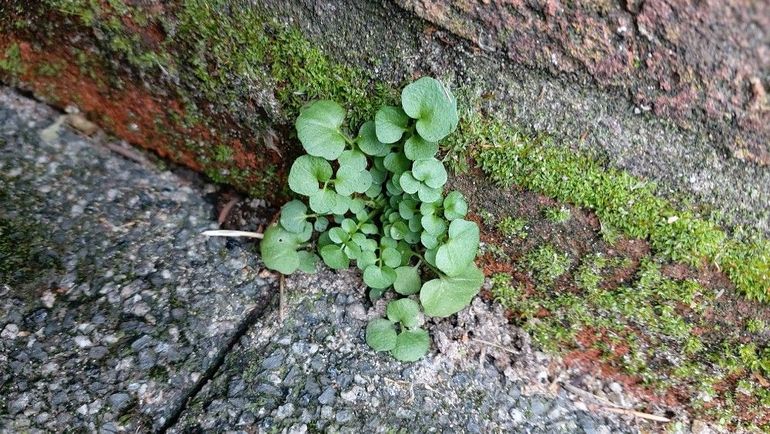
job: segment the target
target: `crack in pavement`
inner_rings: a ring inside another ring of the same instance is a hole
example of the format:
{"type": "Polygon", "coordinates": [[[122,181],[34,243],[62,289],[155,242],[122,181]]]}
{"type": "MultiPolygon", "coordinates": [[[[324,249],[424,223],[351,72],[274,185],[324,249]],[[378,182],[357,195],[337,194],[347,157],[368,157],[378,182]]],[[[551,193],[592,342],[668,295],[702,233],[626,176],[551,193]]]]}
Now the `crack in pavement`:
{"type": "Polygon", "coordinates": [[[258,305],[251,310],[240,324],[226,344],[218,353],[215,359],[197,381],[181,398],[164,424],[159,427],[155,432],[159,434],[164,434],[170,429],[174,427],[187,409],[189,404],[199,393],[207,383],[215,377],[223,365],[227,355],[233,351],[240,340],[259,319],[270,311],[270,307],[276,299],[276,294],[272,293],[264,302],[258,305]]]}

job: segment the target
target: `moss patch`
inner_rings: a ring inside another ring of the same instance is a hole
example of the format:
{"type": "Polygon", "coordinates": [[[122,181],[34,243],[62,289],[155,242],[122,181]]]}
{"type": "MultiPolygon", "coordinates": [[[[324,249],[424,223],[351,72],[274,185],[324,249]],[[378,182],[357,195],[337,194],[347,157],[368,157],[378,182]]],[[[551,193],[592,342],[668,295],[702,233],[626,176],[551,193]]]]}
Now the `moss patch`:
{"type": "Polygon", "coordinates": [[[455,148],[472,154],[484,172],[497,184],[506,187],[516,184],[562,201],[584,207],[595,212],[603,225],[616,229],[632,238],[648,239],[656,252],[666,259],[698,265],[704,262],[715,263],[724,269],[737,288],[750,298],[762,301],[770,301],[770,242],[758,235],[748,235],[739,229],[731,237],[714,222],[692,210],[679,208],[656,193],[656,186],[622,171],[606,167],[597,160],[568,148],[556,146],[546,137],[529,137],[512,128],[506,128],[492,121],[474,118],[468,134],[459,139],[464,145],[455,144],[455,148]]]}
{"type": "Polygon", "coordinates": [[[692,279],[676,279],[663,274],[660,259],[643,259],[632,284],[607,289],[604,284],[615,268],[626,266],[620,260],[599,255],[591,255],[581,263],[575,277],[579,291],[570,291],[539,283],[535,291],[527,291],[524,284],[505,272],[492,276],[492,296],[512,312],[513,318],[529,332],[537,342],[545,348],[562,354],[568,363],[574,363],[585,368],[599,364],[611,367],[619,372],[627,385],[642,391],[650,401],[667,403],[678,402],[689,406],[698,414],[729,426],[770,429],[765,409],[770,402],[770,396],[763,385],[770,376],[770,348],[764,343],[746,341],[747,336],[761,337],[748,329],[756,330],[758,320],[747,322],[745,331],[737,330],[714,316],[719,314],[718,295],[692,279]]]}

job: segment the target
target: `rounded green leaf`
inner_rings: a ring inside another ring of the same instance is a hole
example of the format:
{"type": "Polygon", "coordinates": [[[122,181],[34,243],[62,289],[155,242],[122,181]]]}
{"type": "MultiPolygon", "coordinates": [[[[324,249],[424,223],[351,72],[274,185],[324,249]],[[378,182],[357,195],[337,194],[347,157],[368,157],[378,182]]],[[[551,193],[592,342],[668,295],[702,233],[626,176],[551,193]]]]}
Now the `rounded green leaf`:
{"type": "Polygon", "coordinates": [[[455,219],[450,224],[448,234],[449,238],[447,242],[438,248],[436,255],[436,266],[443,272],[450,276],[454,276],[462,272],[474,259],[476,255],[479,243],[479,229],[476,223],[460,219],[455,219]]]}
{"type": "Polygon", "coordinates": [[[433,214],[428,215],[422,216],[421,220],[421,224],[425,231],[437,237],[439,235],[443,233],[446,229],[446,224],[445,220],[433,214]]]}
{"type": "Polygon", "coordinates": [[[309,204],[311,209],[317,213],[322,214],[327,214],[339,207],[338,200],[340,196],[335,192],[329,189],[322,189],[324,190],[319,190],[309,196],[309,204]]]}
{"type": "Polygon", "coordinates": [[[323,216],[320,216],[316,218],[314,225],[314,229],[319,232],[322,232],[326,230],[328,226],[329,222],[327,218],[323,216]]]}
{"type": "Polygon", "coordinates": [[[414,178],[423,182],[430,187],[435,188],[440,188],[447,182],[447,173],[442,162],[434,158],[428,158],[426,159],[417,160],[413,163],[412,170],[412,174],[414,178]]]}
{"type": "Polygon", "coordinates": [[[280,220],[281,226],[290,232],[299,233],[303,232],[307,218],[306,212],[308,207],[302,202],[298,200],[293,200],[288,202],[282,206],[280,220]]]}
{"type": "Polygon", "coordinates": [[[395,322],[400,322],[405,327],[412,328],[418,325],[419,321],[419,316],[420,310],[417,302],[407,298],[402,298],[402,299],[390,301],[386,309],[386,313],[389,320],[395,322]]]}
{"type": "Polygon", "coordinates": [[[349,196],[355,193],[363,193],[368,190],[371,185],[371,176],[367,170],[359,170],[346,166],[341,166],[337,171],[334,183],[336,192],[343,196],[349,196]]]}
{"type": "Polygon", "coordinates": [[[340,227],[334,227],[329,230],[328,234],[331,241],[337,244],[341,244],[347,241],[350,237],[349,233],[340,227]]]}
{"type": "Polygon", "coordinates": [[[402,332],[397,336],[396,345],[391,351],[391,355],[398,360],[404,362],[413,362],[418,360],[426,355],[430,346],[430,338],[427,331],[420,329],[414,330],[406,330],[402,332]]]}
{"type": "Polygon", "coordinates": [[[416,214],[410,218],[408,223],[409,229],[410,231],[415,232],[420,232],[422,229],[422,225],[420,219],[421,219],[420,215],[416,214]]]}
{"type": "Polygon", "coordinates": [[[372,234],[376,234],[379,232],[376,225],[375,225],[371,223],[366,223],[361,226],[361,232],[365,234],[371,235],[372,234]]]}
{"type": "Polygon", "coordinates": [[[397,335],[394,324],[389,320],[381,318],[377,318],[369,322],[366,328],[366,342],[374,351],[389,351],[396,347],[397,335]]]}
{"type": "Polygon", "coordinates": [[[403,295],[410,295],[415,294],[420,291],[421,281],[417,267],[407,266],[396,268],[396,279],[393,284],[395,291],[403,295]]]}
{"type": "Polygon", "coordinates": [[[444,208],[444,215],[447,220],[453,220],[465,217],[468,210],[468,205],[463,195],[456,191],[451,191],[446,197],[443,202],[444,208]]]}
{"type": "Polygon", "coordinates": [[[417,193],[420,187],[421,182],[414,178],[411,171],[403,172],[399,178],[399,183],[402,189],[407,193],[412,194],[417,193]]]}
{"type": "Polygon", "coordinates": [[[333,101],[321,100],[312,103],[301,110],[296,122],[296,128],[298,137],[307,153],[313,156],[322,157],[328,160],[336,160],[344,150],[346,142],[344,137],[340,131],[340,127],[344,121],[345,111],[340,105],[333,101]]]}
{"type": "Polygon", "coordinates": [[[408,139],[407,139],[404,145],[404,152],[407,158],[414,161],[415,160],[431,158],[437,153],[439,148],[438,143],[434,142],[430,142],[417,135],[413,135],[408,139]]]}
{"type": "Polygon", "coordinates": [[[303,231],[298,233],[294,233],[297,243],[303,243],[309,241],[312,236],[313,232],[313,226],[310,222],[306,222],[303,231]]]}
{"type": "Polygon", "coordinates": [[[302,195],[309,196],[320,190],[319,184],[328,181],[332,175],[332,168],[330,164],[322,158],[304,155],[297,158],[292,165],[289,173],[288,180],[290,189],[295,192],[302,195]]]}
{"type": "Polygon", "coordinates": [[[402,153],[398,152],[392,152],[385,157],[384,162],[384,167],[389,171],[396,174],[399,174],[409,170],[413,163],[402,153]]]}
{"type": "Polygon", "coordinates": [[[423,77],[405,87],[402,92],[402,107],[408,116],[417,120],[416,127],[418,134],[427,141],[438,142],[452,132],[457,127],[458,119],[456,100],[449,89],[437,80],[429,77],[423,77]]]}
{"type": "Polygon", "coordinates": [[[428,249],[432,249],[436,248],[439,244],[437,236],[430,233],[426,231],[421,232],[420,240],[422,245],[428,249]]]}
{"type": "Polygon", "coordinates": [[[364,201],[359,198],[357,198],[350,201],[350,211],[354,213],[354,214],[363,211],[366,205],[364,201]]]}
{"type": "Polygon", "coordinates": [[[377,111],[375,118],[375,129],[377,138],[380,142],[388,144],[398,142],[406,130],[409,118],[400,107],[384,106],[377,111]]]}
{"type": "Polygon", "coordinates": [[[418,195],[419,199],[423,202],[435,202],[441,199],[442,192],[442,188],[432,188],[424,184],[421,184],[418,190],[418,195]]]}
{"type": "Polygon", "coordinates": [[[444,277],[431,280],[425,283],[420,291],[420,301],[427,316],[445,317],[458,312],[470,304],[471,299],[477,294],[484,281],[484,275],[474,264],[470,264],[454,277],[444,277]]]}
{"type": "Polygon", "coordinates": [[[411,219],[415,215],[417,204],[417,202],[411,199],[402,199],[398,205],[399,214],[400,214],[402,218],[407,219],[411,219]]]}
{"type": "Polygon", "coordinates": [[[350,198],[346,196],[338,195],[340,194],[335,193],[335,197],[333,205],[331,212],[337,215],[344,215],[348,211],[350,202],[350,198]]]}
{"type": "Polygon", "coordinates": [[[388,247],[383,249],[381,253],[381,257],[384,263],[389,267],[393,268],[397,267],[401,265],[401,255],[397,249],[388,247]]]}
{"type": "Polygon", "coordinates": [[[396,240],[400,240],[404,238],[409,231],[410,233],[407,223],[403,221],[398,221],[392,225],[389,232],[390,237],[396,240]]]}
{"type": "Polygon", "coordinates": [[[364,282],[371,288],[382,289],[391,286],[395,280],[396,276],[396,272],[392,268],[385,266],[379,267],[375,265],[370,265],[364,270],[363,277],[364,282]]]}
{"type": "Polygon", "coordinates": [[[362,171],[366,168],[367,164],[367,160],[365,154],[357,150],[344,150],[338,159],[340,166],[346,166],[354,169],[358,171],[362,171]]]}
{"type": "Polygon", "coordinates": [[[368,155],[373,156],[383,157],[389,153],[391,149],[391,145],[380,142],[377,138],[375,125],[374,121],[368,121],[361,126],[357,140],[357,144],[362,151],[368,155]]]}
{"type": "Polygon", "coordinates": [[[372,177],[372,183],[381,184],[386,181],[387,175],[387,170],[385,169],[381,169],[374,167],[369,170],[369,171],[372,177]]]}
{"type": "Polygon", "coordinates": [[[389,194],[393,196],[397,196],[403,193],[403,191],[400,186],[398,182],[394,182],[394,178],[391,178],[386,182],[385,187],[386,185],[386,190],[389,194]]]}
{"type": "Polygon", "coordinates": [[[308,251],[303,250],[297,252],[299,260],[299,269],[306,273],[311,274],[316,272],[316,265],[319,259],[317,255],[313,253],[308,251]]]}
{"type": "Polygon", "coordinates": [[[381,194],[382,190],[382,185],[380,184],[373,183],[370,187],[365,193],[367,197],[371,198],[375,198],[381,194]]]}
{"type": "Polygon", "coordinates": [[[354,260],[358,259],[362,253],[361,249],[356,243],[352,241],[347,241],[343,247],[343,251],[349,259],[354,260]]]}
{"type": "Polygon", "coordinates": [[[364,270],[376,263],[377,259],[376,255],[373,250],[363,250],[362,251],[356,261],[356,264],[359,269],[364,270]]]}
{"type": "Polygon", "coordinates": [[[300,265],[300,258],[296,250],[298,248],[297,235],[287,231],[277,224],[273,224],[267,228],[263,235],[263,238],[260,244],[260,252],[266,267],[284,274],[292,274],[300,265]]]}
{"type": "Polygon", "coordinates": [[[319,252],[321,257],[326,265],[333,269],[344,269],[349,267],[349,259],[343,250],[342,247],[334,244],[330,244],[321,248],[319,252]]]}
{"type": "Polygon", "coordinates": [[[357,225],[354,220],[350,219],[351,218],[346,218],[340,224],[342,229],[349,234],[351,234],[355,233],[358,229],[357,225]]]}
{"type": "Polygon", "coordinates": [[[434,202],[422,202],[420,206],[420,213],[423,215],[427,215],[434,214],[439,206],[441,204],[434,202]]]}

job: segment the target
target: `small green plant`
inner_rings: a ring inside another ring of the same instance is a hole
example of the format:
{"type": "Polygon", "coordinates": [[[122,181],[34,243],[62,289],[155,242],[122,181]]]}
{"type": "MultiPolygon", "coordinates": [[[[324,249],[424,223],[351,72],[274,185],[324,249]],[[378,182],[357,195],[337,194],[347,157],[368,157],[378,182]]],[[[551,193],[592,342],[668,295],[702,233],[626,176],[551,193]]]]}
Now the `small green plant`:
{"type": "Polygon", "coordinates": [[[571,217],[571,213],[570,209],[564,206],[559,207],[548,207],[543,210],[543,216],[548,220],[554,223],[560,224],[568,221],[571,217]]]}
{"type": "Polygon", "coordinates": [[[515,237],[523,239],[527,237],[526,227],[527,221],[523,219],[519,218],[514,219],[514,218],[510,216],[506,216],[499,221],[497,225],[497,229],[504,235],[508,237],[515,237]]]}
{"type": "Polygon", "coordinates": [[[282,207],[279,222],[265,230],[261,251],[265,266],[288,275],[297,270],[313,272],[319,257],[332,269],[347,269],[353,261],[363,273],[363,280],[370,289],[370,298],[376,300],[392,287],[397,294],[387,307],[387,318],[371,320],[366,329],[366,342],[377,351],[387,351],[399,361],[414,361],[426,354],[430,344],[428,332],[420,328],[420,307],[427,316],[445,317],[462,310],[479,291],[485,276],[473,263],[479,247],[479,228],[475,223],[463,219],[468,211],[467,201],[459,192],[442,193],[448,175],[441,161],[437,160],[438,142],[455,130],[458,120],[455,97],[440,81],[426,76],[406,86],[401,93],[401,107],[383,106],[376,113],[374,121],[365,122],[353,138],[343,128],[346,112],[339,104],[327,100],[317,101],[303,107],[296,122],[297,135],[308,155],[298,157],[290,168],[289,189],[306,199],[290,201],[282,207]],[[316,242],[311,242],[314,232],[320,232],[316,242]]]}
{"type": "Polygon", "coordinates": [[[747,331],[751,333],[761,333],[765,331],[766,327],[766,322],[761,319],[755,318],[751,318],[753,319],[748,320],[746,326],[747,331]]]}
{"type": "Polygon", "coordinates": [[[546,285],[552,283],[569,269],[571,262],[569,256],[565,253],[559,253],[550,245],[546,244],[539,247],[525,256],[525,263],[532,272],[535,278],[538,282],[546,285]]]}
{"type": "Polygon", "coordinates": [[[502,247],[496,244],[492,243],[486,243],[481,246],[481,253],[490,253],[496,260],[501,261],[506,261],[511,260],[509,256],[502,247]]]}

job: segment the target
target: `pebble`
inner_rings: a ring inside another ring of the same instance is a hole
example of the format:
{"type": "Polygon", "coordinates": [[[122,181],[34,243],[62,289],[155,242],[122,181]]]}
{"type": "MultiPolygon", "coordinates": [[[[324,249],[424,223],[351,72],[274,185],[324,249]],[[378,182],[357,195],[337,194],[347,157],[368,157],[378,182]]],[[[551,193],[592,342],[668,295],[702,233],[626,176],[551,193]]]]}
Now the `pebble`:
{"type": "Polygon", "coordinates": [[[85,336],[75,336],[74,339],[76,345],[81,348],[88,348],[93,346],[93,343],[89,337],[85,336]]]}
{"type": "Polygon", "coordinates": [[[4,328],[0,333],[0,337],[4,339],[10,339],[8,340],[16,339],[19,333],[19,327],[15,324],[7,324],[4,328]]]}
{"type": "Polygon", "coordinates": [[[288,403],[281,406],[277,409],[275,417],[280,420],[284,419],[291,416],[294,411],[295,407],[292,403],[288,403]]]}
{"type": "Polygon", "coordinates": [[[336,398],[336,395],[334,389],[330,387],[327,387],[321,395],[319,396],[318,401],[320,404],[325,405],[333,404],[336,398]]]}
{"type": "Polygon", "coordinates": [[[114,409],[119,411],[125,407],[131,399],[129,394],[124,393],[116,393],[109,396],[109,403],[114,409]]]}

